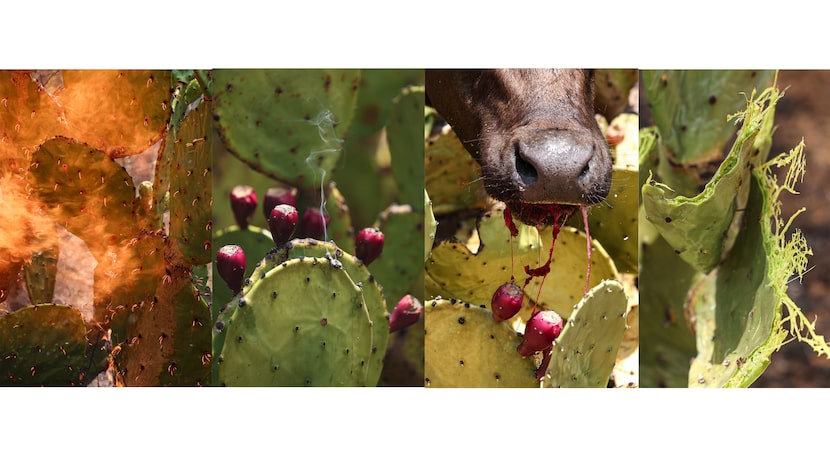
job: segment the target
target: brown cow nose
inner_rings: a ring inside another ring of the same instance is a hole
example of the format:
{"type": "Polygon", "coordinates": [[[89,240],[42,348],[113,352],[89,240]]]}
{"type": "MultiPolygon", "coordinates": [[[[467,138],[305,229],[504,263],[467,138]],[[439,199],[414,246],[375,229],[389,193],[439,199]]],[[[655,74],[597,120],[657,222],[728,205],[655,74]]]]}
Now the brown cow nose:
{"type": "Polygon", "coordinates": [[[610,178],[611,168],[607,146],[599,145],[592,133],[573,130],[546,129],[531,132],[517,138],[513,143],[516,171],[520,185],[521,200],[527,202],[565,203],[572,204],[589,204],[598,202],[606,197],[610,188],[610,178]]]}

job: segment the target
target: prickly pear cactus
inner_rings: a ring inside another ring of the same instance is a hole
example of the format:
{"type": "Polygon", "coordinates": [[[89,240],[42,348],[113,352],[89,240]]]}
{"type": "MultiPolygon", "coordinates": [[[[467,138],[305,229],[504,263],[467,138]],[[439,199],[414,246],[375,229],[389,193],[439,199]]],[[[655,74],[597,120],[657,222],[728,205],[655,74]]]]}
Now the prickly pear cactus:
{"type": "MultiPolygon", "coordinates": [[[[191,77],[183,83],[169,71],[58,71],[0,72],[0,129],[6,141],[1,144],[3,195],[20,199],[13,208],[19,229],[34,237],[18,240],[10,229],[2,227],[0,247],[11,241],[19,245],[8,259],[21,268],[4,268],[0,280],[18,279],[24,286],[32,307],[4,306],[11,313],[0,320],[15,323],[19,337],[27,337],[45,352],[59,349],[66,362],[31,365],[46,385],[65,384],[86,385],[109,367],[119,385],[190,385],[207,383],[210,368],[210,316],[205,303],[188,303],[181,292],[197,300],[202,296],[193,289],[179,290],[197,278],[198,266],[209,261],[210,243],[210,171],[204,171],[206,152],[196,152],[200,141],[205,141],[204,120],[196,121],[206,102],[200,100],[201,90],[191,77]],[[90,267],[78,267],[72,258],[85,261],[77,243],[67,253],[58,243],[57,234],[69,234],[95,261],[90,267]],[[81,330],[80,339],[58,338],[50,333],[69,334],[62,324],[81,330]],[[67,306],[52,305],[56,298],[67,300],[67,306]],[[44,316],[43,312],[59,312],[61,318],[44,316]],[[73,273],[61,272],[60,267],[73,268],[73,273]],[[93,293],[88,301],[78,293],[93,293]],[[192,89],[185,104],[185,88],[192,89]],[[75,274],[90,274],[80,281],[75,274]],[[21,269],[26,276],[14,276],[21,269]]],[[[8,384],[32,383],[10,377],[8,384]]]]}
{"type": "MultiPolygon", "coordinates": [[[[432,213],[436,223],[435,237],[425,262],[427,377],[432,376],[429,385],[456,387],[540,387],[546,385],[592,387],[607,387],[616,363],[637,355],[637,348],[619,348],[625,338],[636,343],[638,338],[628,338],[627,314],[630,308],[629,297],[636,296],[636,287],[630,295],[621,287],[620,265],[627,272],[637,272],[636,156],[638,118],[636,114],[622,114],[612,122],[613,132],[607,134],[615,161],[612,192],[606,201],[587,210],[587,219],[576,211],[562,229],[539,228],[516,223],[517,234],[511,237],[501,205],[488,198],[481,187],[479,167],[463,148],[453,132],[445,130],[426,139],[425,182],[432,213]],[[592,353],[578,359],[558,356],[549,363],[541,356],[522,358],[516,350],[529,318],[541,309],[555,311],[566,321],[583,327],[571,327],[564,341],[570,355],[598,347],[611,354],[592,353]],[[495,322],[489,309],[497,287],[512,280],[523,289],[523,304],[517,315],[503,322],[495,322]],[[491,343],[472,335],[458,333],[468,325],[466,315],[463,327],[453,323],[455,311],[469,312],[476,332],[500,331],[484,335],[491,343]],[[443,357],[445,346],[441,342],[452,343],[452,352],[465,351],[464,356],[443,357]],[[494,381],[493,363],[498,363],[500,381],[494,381]],[[603,314],[613,321],[594,322],[594,316],[603,314]],[[590,238],[581,230],[585,220],[589,222],[590,238]],[[496,347],[491,340],[503,336],[496,347]]],[[[636,76],[636,72],[622,72],[617,75],[603,74],[603,83],[609,84],[608,98],[618,99],[633,86],[622,77],[636,76]],[[616,98],[612,87],[624,88],[616,98]]],[[[428,122],[435,115],[427,109],[425,116],[428,122]]]]}
{"type": "Polygon", "coordinates": [[[596,286],[575,306],[562,331],[552,348],[549,368],[543,380],[544,385],[550,387],[605,387],[613,370],[618,350],[626,330],[627,299],[623,287],[618,281],[606,280],[596,286]]]}
{"type": "Polygon", "coordinates": [[[360,70],[331,69],[285,70],[213,70],[208,92],[214,103],[214,120],[220,137],[231,152],[253,169],[274,179],[300,187],[315,189],[331,178],[331,173],[342,152],[342,144],[354,111],[360,80],[360,70]]]}
{"type": "MultiPolygon", "coordinates": [[[[766,161],[771,143],[775,106],[781,96],[774,85],[761,92],[746,88],[746,110],[731,117],[741,124],[734,145],[702,192],[696,196],[687,197],[673,187],[674,176],[661,176],[660,165],[668,162],[661,144],[662,130],[647,132],[644,136],[652,141],[641,145],[641,162],[655,167],[642,187],[645,232],[641,232],[641,281],[644,288],[659,285],[659,279],[674,280],[675,294],[657,289],[644,290],[644,343],[643,370],[650,384],[671,386],[746,387],[752,384],[769,364],[771,354],[783,344],[789,335],[807,343],[820,355],[830,355],[830,347],[786,294],[787,281],[794,276],[801,278],[807,266],[806,259],[811,253],[800,231],[788,233],[793,218],[781,219],[778,197],[782,191],[795,192],[795,184],[804,174],[803,145],[766,161]],[[772,167],[788,167],[782,186],[771,172],[772,167]]],[[[724,81],[729,79],[731,72],[712,71],[702,75],[704,81],[724,81]]],[[[681,106],[673,109],[694,118],[694,106],[681,106]]],[[[726,129],[719,127],[698,137],[710,139],[726,129]]],[[[712,94],[720,90],[707,87],[702,93],[712,94]]],[[[725,83],[724,88],[738,91],[725,83]]]]}
{"type": "Polygon", "coordinates": [[[714,160],[716,168],[723,158],[723,148],[734,133],[734,127],[723,123],[727,116],[739,111],[745,106],[746,96],[754,90],[761,90],[771,82],[775,73],[771,71],[746,70],[690,71],[643,70],[643,83],[648,99],[655,125],[661,134],[662,143],[667,149],[666,156],[686,169],[698,168],[714,160]]]}
{"type": "Polygon", "coordinates": [[[367,283],[357,284],[343,265],[352,264],[348,259],[339,260],[313,257],[290,258],[251,283],[251,288],[235,299],[234,313],[228,323],[224,345],[218,364],[219,385],[292,386],[375,386],[379,378],[388,335],[385,302],[377,284],[368,283],[368,271],[364,275],[367,283]]]}
{"type": "MultiPolygon", "coordinates": [[[[423,299],[421,234],[425,219],[420,189],[423,179],[419,153],[423,94],[423,71],[390,70],[243,70],[200,73],[214,101],[214,127],[218,134],[214,147],[214,197],[225,197],[236,184],[248,184],[263,198],[268,187],[296,187],[296,209],[301,217],[321,211],[328,217],[325,226],[301,218],[291,242],[278,246],[262,236],[230,229],[229,207],[218,206],[214,215],[214,243],[239,245],[244,249],[248,266],[241,293],[233,296],[218,276],[214,275],[213,375],[215,384],[233,385],[326,386],[401,385],[393,380],[380,380],[383,361],[392,362],[396,357],[384,355],[390,340],[387,305],[394,306],[405,293],[423,299]],[[383,251],[368,266],[354,257],[356,236],[364,227],[377,227],[385,236],[383,251]],[[265,338],[281,338],[271,330],[284,326],[302,327],[292,347],[278,339],[264,345],[265,338]],[[263,321],[264,308],[251,315],[250,305],[263,306],[262,302],[281,304],[263,321]],[[301,315],[306,309],[319,314],[315,330],[301,315]],[[354,318],[350,309],[359,291],[364,306],[354,318]],[[270,359],[255,355],[249,348],[261,349],[270,359]],[[271,299],[271,286],[278,286],[276,301],[271,299]],[[276,375],[270,360],[280,360],[276,375]],[[261,377],[248,371],[264,367],[261,377]],[[322,317],[332,320],[320,330],[322,317]],[[246,342],[249,337],[264,343],[246,342]]],[[[264,210],[253,215],[248,230],[269,228],[264,210]]],[[[398,337],[417,337],[418,322],[398,337]]],[[[408,362],[412,360],[411,348],[396,347],[408,362]]]]}
{"type": "Polygon", "coordinates": [[[15,385],[36,386],[40,385],[59,386],[74,386],[81,385],[83,379],[82,372],[85,368],[88,357],[85,323],[79,312],[68,306],[49,304],[39,304],[24,308],[13,313],[0,317],[0,349],[4,356],[0,364],[0,373],[4,379],[3,385],[15,385]]]}

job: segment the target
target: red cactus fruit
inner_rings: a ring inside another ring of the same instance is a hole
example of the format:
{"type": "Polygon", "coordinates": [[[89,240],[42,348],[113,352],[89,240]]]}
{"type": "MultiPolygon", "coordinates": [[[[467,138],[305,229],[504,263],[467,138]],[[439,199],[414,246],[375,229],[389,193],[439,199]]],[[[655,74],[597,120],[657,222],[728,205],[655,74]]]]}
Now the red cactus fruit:
{"type": "Polygon", "coordinates": [[[220,276],[234,293],[240,292],[242,288],[244,274],[246,266],[246,259],[243,249],[237,245],[225,245],[218,250],[217,257],[217,268],[220,276]]]}
{"type": "Polygon", "coordinates": [[[494,294],[491,301],[492,314],[495,321],[500,322],[512,318],[521,309],[523,301],[524,294],[521,288],[511,281],[505,283],[498,288],[494,294]]]}
{"type": "Polygon", "coordinates": [[[390,334],[409,326],[417,322],[423,311],[423,307],[420,301],[408,293],[398,302],[389,318],[389,322],[390,334]]]}
{"type": "Polygon", "coordinates": [[[263,210],[266,220],[270,219],[271,210],[278,205],[285,204],[290,205],[296,208],[297,204],[296,197],[297,192],[295,188],[288,188],[279,186],[275,186],[267,190],[263,200],[263,210]]]}
{"type": "Polygon", "coordinates": [[[528,356],[538,351],[542,351],[550,348],[553,342],[561,333],[563,326],[563,320],[557,313],[551,310],[540,311],[530,318],[526,325],[522,343],[518,346],[517,350],[521,356],[528,356]]]}
{"type": "Polygon", "coordinates": [[[242,229],[246,229],[256,208],[257,202],[257,197],[253,187],[246,185],[238,185],[231,190],[230,195],[231,207],[238,226],[242,229]]]}
{"type": "Polygon", "coordinates": [[[303,237],[312,238],[319,240],[322,239],[325,234],[325,230],[329,224],[330,220],[329,216],[324,211],[322,214],[319,208],[312,207],[306,209],[302,218],[301,229],[303,237]]]}
{"type": "Polygon", "coordinates": [[[268,219],[270,232],[276,246],[280,247],[290,240],[294,233],[298,224],[299,216],[298,212],[294,206],[286,204],[281,204],[275,206],[272,210],[268,219]]]}
{"type": "Polygon", "coordinates": [[[355,244],[355,256],[368,266],[372,262],[379,257],[382,252],[384,243],[384,234],[377,228],[364,228],[357,234],[355,244]]]}

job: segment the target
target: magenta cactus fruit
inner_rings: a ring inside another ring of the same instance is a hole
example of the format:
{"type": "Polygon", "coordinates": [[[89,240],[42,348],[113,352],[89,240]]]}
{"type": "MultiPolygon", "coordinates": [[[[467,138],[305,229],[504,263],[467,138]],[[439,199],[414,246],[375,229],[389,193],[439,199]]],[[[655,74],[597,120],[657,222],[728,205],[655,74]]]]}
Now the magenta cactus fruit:
{"type": "Polygon", "coordinates": [[[325,234],[325,228],[329,225],[330,219],[326,213],[318,208],[311,207],[306,209],[302,218],[301,229],[304,237],[320,240],[325,234]]]}
{"type": "Polygon", "coordinates": [[[389,323],[390,333],[393,333],[409,326],[417,322],[423,311],[423,306],[419,300],[408,293],[398,302],[393,311],[389,317],[389,323]]]}
{"type": "Polygon", "coordinates": [[[294,233],[298,224],[299,216],[297,209],[294,206],[286,204],[279,204],[273,208],[268,219],[269,227],[274,242],[277,247],[281,247],[290,240],[294,233]]]}
{"type": "Polygon", "coordinates": [[[492,314],[495,321],[500,322],[511,318],[517,314],[523,305],[524,294],[521,288],[511,281],[505,283],[498,288],[494,294],[491,301],[492,314]]]}
{"type": "Polygon", "coordinates": [[[517,349],[520,355],[527,356],[539,351],[543,351],[551,347],[552,343],[561,333],[563,326],[563,320],[556,312],[549,310],[544,310],[537,313],[528,320],[522,342],[517,349]]]}
{"type": "Polygon", "coordinates": [[[246,257],[244,252],[240,246],[236,245],[225,245],[218,250],[217,257],[217,269],[221,277],[227,284],[234,293],[241,292],[246,264],[246,257]]]}
{"type": "Polygon", "coordinates": [[[270,220],[271,211],[278,205],[286,204],[296,208],[297,204],[297,200],[296,197],[297,193],[296,189],[283,187],[279,186],[275,186],[267,190],[263,198],[263,210],[266,220],[270,220]]]}
{"type": "Polygon", "coordinates": [[[382,252],[384,243],[384,234],[377,228],[363,228],[357,235],[355,243],[355,256],[368,266],[372,262],[379,257],[382,252]]]}
{"type": "Polygon", "coordinates": [[[253,214],[256,208],[257,202],[257,197],[253,187],[246,185],[237,185],[231,190],[230,195],[231,207],[238,226],[242,229],[246,229],[253,214]]]}

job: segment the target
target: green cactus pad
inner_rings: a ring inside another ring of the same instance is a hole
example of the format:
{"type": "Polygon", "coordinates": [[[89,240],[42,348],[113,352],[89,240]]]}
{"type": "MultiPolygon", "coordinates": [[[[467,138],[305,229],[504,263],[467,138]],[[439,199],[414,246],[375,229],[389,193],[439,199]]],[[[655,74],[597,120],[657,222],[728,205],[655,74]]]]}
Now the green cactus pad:
{"type": "Polygon", "coordinates": [[[320,184],[333,178],[331,173],[342,153],[342,144],[351,121],[356,101],[360,78],[360,70],[293,69],[289,70],[214,70],[208,92],[214,103],[214,122],[221,138],[229,150],[254,169],[268,176],[300,188],[318,189],[320,184]]]}
{"type": "Polygon", "coordinates": [[[596,111],[608,119],[614,118],[624,111],[628,105],[630,91],[637,83],[639,78],[637,69],[596,69],[594,78],[595,98],[594,106],[596,111]]]}
{"type": "Polygon", "coordinates": [[[687,71],[649,70],[643,72],[643,82],[655,124],[661,133],[662,141],[668,148],[675,163],[692,165],[721,160],[723,147],[735,131],[734,127],[726,123],[727,117],[740,110],[745,105],[746,97],[756,89],[764,88],[773,80],[774,71],[738,70],[713,70],[687,71]]]}
{"type": "Polygon", "coordinates": [[[392,171],[398,190],[397,203],[411,205],[416,212],[422,211],[417,207],[421,202],[420,197],[424,182],[423,145],[423,133],[420,128],[423,119],[425,94],[423,87],[405,88],[395,100],[391,110],[387,127],[387,134],[390,152],[392,159],[392,171]]]}
{"type": "Polygon", "coordinates": [[[522,357],[516,350],[522,339],[506,322],[495,322],[488,308],[453,299],[439,299],[428,300],[425,304],[424,371],[426,387],[449,388],[492,388],[496,387],[515,388],[534,388],[540,386],[535,377],[536,366],[532,357],[522,357]]]}
{"type": "Polygon", "coordinates": [[[358,286],[346,270],[325,258],[306,257],[287,260],[258,280],[238,299],[231,323],[226,326],[227,334],[218,363],[219,384],[230,386],[374,386],[378,382],[389,335],[384,301],[377,284],[358,286]]]}
{"type": "MultiPolygon", "coordinates": [[[[378,284],[375,278],[365,265],[360,262],[350,253],[330,242],[323,242],[312,239],[295,239],[290,242],[287,258],[293,259],[312,258],[333,258],[338,260],[355,283],[361,283],[365,286],[378,284]]],[[[261,268],[257,268],[252,278],[261,277],[262,268],[268,268],[267,264],[261,268]]]]}
{"type": "Polygon", "coordinates": [[[677,195],[670,186],[649,180],[642,188],[643,202],[647,218],[679,253],[682,258],[702,273],[712,269],[727,255],[735,237],[735,227],[733,223],[736,211],[744,208],[749,188],[751,167],[756,166],[765,159],[770,148],[774,117],[774,109],[779,96],[777,89],[770,88],[748,102],[747,111],[741,115],[743,123],[733,147],[715,175],[700,195],[690,198],[677,195]]]}
{"type": "Polygon", "coordinates": [[[382,212],[376,225],[384,234],[384,248],[381,254],[371,265],[370,269],[384,289],[384,293],[389,304],[393,305],[405,295],[409,293],[419,299],[423,299],[423,259],[424,249],[416,244],[422,240],[418,239],[424,231],[423,212],[414,210],[410,205],[392,205],[382,212]]]}
{"type": "Polygon", "coordinates": [[[453,131],[440,136],[425,149],[425,187],[429,192],[433,202],[433,208],[436,215],[448,213],[462,209],[473,208],[487,209],[488,196],[480,180],[481,176],[480,165],[469,155],[453,131]]]}
{"type": "Polygon", "coordinates": [[[627,299],[621,284],[614,280],[607,280],[596,286],[575,306],[562,331],[551,349],[551,357],[549,366],[543,382],[546,387],[606,387],[613,370],[619,348],[626,330],[626,317],[627,299]]]}
{"type": "Polygon", "coordinates": [[[212,248],[211,237],[212,220],[211,216],[212,200],[212,154],[210,112],[208,103],[202,102],[189,113],[180,128],[173,149],[170,176],[170,236],[176,243],[184,258],[184,262],[189,265],[205,264],[211,261],[212,248]]]}
{"type": "MultiPolygon", "coordinates": [[[[274,248],[274,241],[269,231],[255,226],[250,226],[246,229],[240,229],[236,224],[225,229],[216,231],[213,240],[213,247],[217,250],[226,245],[239,245],[246,254],[246,268],[244,277],[249,278],[258,262],[263,258],[267,252],[274,248]]],[[[227,285],[220,277],[216,267],[216,251],[212,253],[213,265],[212,289],[214,320],[219,309],[232,299],[234,294],[227,285]]]]}
{"type": "Polygon", "coordinates": [[[24,267],[24,275],[26,282],[26,287],[31,304],[43,304],[52,302],[54,293],[57,273],[59,252],[58,231],[56,225],[52,225],[36,235],[33,245],[35,250],[32,256],[31,263],[24,267]]]}
{"type": "MultiPolygon", "coordinates": [[[[475,305],[489,304],[497,287],[511,278],[511,240],[501,211],[494,211],[485,214],[479,222],[477,235],[479,242],[476,252],[471,251],[466,244],[457,240],[443,241],[434,247],[425,265],[426,274],[431,280],[424,285],[431,288],[426,292],[426,297],[437,297],[463,299],[475,305]]],[[[539,234],[535,228],[519,224],[519,236],[512,239],[513,270],[517,280],[522,280],[524,265],[537,266],[546,260],[547,253],[540,262],[541,255],[539,234]]]]}
{"type": "Polygon", "coordinates": [[[698,277],[698,273],[677,255],[671,247],[642,216],[640,222],[640,238],[642,242],[640,252],[641,268],[639,274],[640,306],[640,362],[639,369],[641,386],[650,388],[663,387],[687,387],[689,364],[696,354],[695,335],[691,325],[685,320],[684,305],[686,294],[698,277]]]}
{"type": "MultiPolygon", "coordinates": [[[[229,303],[224,303],[214,310],[219,315],[215,320],[215,324],[222,324],[223,328],[213,328],[213,351],[221,351],[224,345],[228,327],[233,321],[233,315],[236,311],[239,297],[246,297],[248,292],[255,286],[257,281],[264,279],[271,270],[276,268],[289,259],[297,259],[302,260],[309,258],[337,259],[353,281],[362,285],[376,287],[369,290],[370,299],[375,290],[382,291],[376,280],[356,258],[330,242],[323,242],[313,239],[294,239],[285,247],[281,249],[271,248],[260,261],[256,262],[252,272],[243,285],[242,293],[229,303]]],[[[214,362],[214,382],[218,382],[218,362],[214,362]]],[[[248,266],[252,265],[249,259],[248,266]]],[[[380,314],[374,311],[375,316],[380,314]]]]}
{"type": "Polygon", "coordinates": [[[424,261],[425,263],[431,253],[434,240],[435,240],[438,223],[433,212],[432,203],[426,189],[424,189],[424,203],[425,225],[423,233],[424,237],[424,261]]]}
{"type": "Polygon", "coordinates": [[[127,328],[122,335],[113,330],[112,343],[119,346],[119,350],[112,352],[117,371],[117,384],[124,386],[197,386],[209,384],[211,365],[211,327],[210,314],[207,304],[200,298],[196,289],[186,278],[175,277],[170,281],[159,284],[154,301],[129,312],[125,311],[127,328]]]}
{"type": "Polygon", "coordinates": [[[85,353],[87,342],[85,337],[86,327],[79,311],[68,306],[49,304],[43,304],[26,307],[0,318],[0,385],[39,386],[71,386],[80,385],[83,377],[83,369],[86,364],[85,353]]]}
{"type": "Polygon", "coordinates": [[[135,191],[132,179],[122,167],[103,153],[85,144],[64,138],[53,138],[42,145],[33,153],[28,173],[28,179],[42,208],[47,209],[55,221],[86,242],[92,252],[99,261],[108,248],[135,235],[134,220],[135,191]]]}
{"type": "Polygon", "coordinates": [[[334,179],[338,184],[343,194],[353,203],[359,203],[360,207],[352,208],[352,218],[357,228],[370,227],[378,215],[387,204],[395,200],[396,186],[392,177],[387,174],[390,160],[386,138],[382,137],[384,127],[387,123],[393,99],[400,94],[402,89],[412,85],[422,85],[424,80],[424,71],[420,69],[362,69],[357,102],[353,119],[344,146],[344,154],[334,174],[334,179]],[[360,177],[360,181],[353,181],[354,177],[360,177]]]}
{"type": "Polygon", "coordinates": [[[803,173],[804,157],[798,147],[787,155],[782,156],[768,164],[778,166],[792,162],[785,186],[778,186],[765,168],[754,171],[752,186],[745,217],[733,250],[717,271],[716,276],[710,276],[701,283],[690,303],[696,316],[698,356],[691,365],[688,382],[690,387],[748,387],[767,368],[772,353],[784,344],[788,332],[782,326],[787,320],[799,326],[790,326],[790,331],[799,331],[798,338],[806,342],[820,355],[830,353],[830,347],[821,336],[817,335],[798,308],[786,295],[786,287],[792,274],[801,277],[806,269],[806,256],[811,254],[801,234],[797,231],[786,241],[789,224],[779,220],[780,211],[777,197],[781,190],[795,191],[792,187],[796,177],[803,173]],[[787,307],[788,319],[782,321],[782,305],[787,307]]]}

